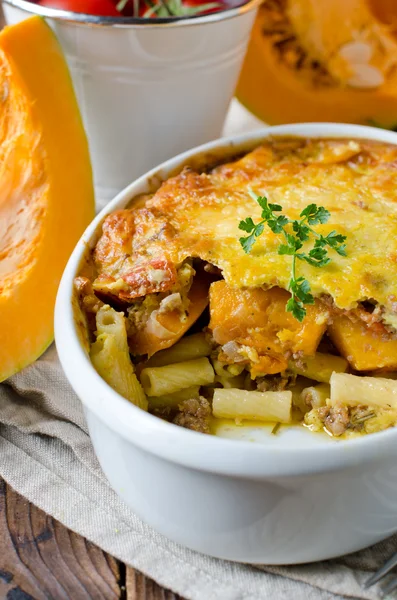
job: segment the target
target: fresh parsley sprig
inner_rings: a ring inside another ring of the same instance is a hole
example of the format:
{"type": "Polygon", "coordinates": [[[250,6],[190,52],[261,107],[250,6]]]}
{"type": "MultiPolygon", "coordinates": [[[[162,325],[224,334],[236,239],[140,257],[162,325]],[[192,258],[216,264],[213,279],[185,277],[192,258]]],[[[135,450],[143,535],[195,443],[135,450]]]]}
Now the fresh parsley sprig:
{"type": "Polygon", "coordinates": [[[316,267],[322,267],[328,264],[331,260],[328,254],[328,248],[332,249],[342,256],[346,256],[346,236],[340,234],[333,230],[326,237],[315,231],[312,226],[326,223],[330,217],[330,212],[323,207],[311,203],[299,214],[300,220],[291,220],[281,213],[282,205],[269,203],[265,196],[259,196],[250,189],[249,193],[262,209],[261,220],[256,224],[250,216],[239,223],[239,228],[250,235],[238,239],[244,251],[249,255],[258,237],[263,233],[265,226],[269,227],[274,234],[283,234],[285,241],[278,247],[278,255],[292,255],[291,275],[288,286],[291,296],[286,306],[286,311],[291,312],[298,321],[302,322],[307,313],[304,305],[314,304],[314,299],[309,282],[303,276],[297,277],[296,272],[297,259],[316,267]],[[314,245],[307,253],[301,251],[304,242],[310,241],[310,235],[315,238],[314,245]]]}
{"type": "MultiPolygon", "coordinates": [[[[211,2],[204,4],[196,5],[187,5],[183,3],[183,0],[143,0],[143,4],[147,7],[144,13],[141,16],[141,2],[138,0],[133,0],[132,4],[133,14],[132,16],[137,17],[143,16],[145,18],[149,18],[153,16],[160,17],[189,16],[193,16],[211,10],[223,8],[221,2],[211,2]]],[[[121,0],[116,4],[116,8],[121,14],[127,6],[130,0],[121,0]]]]}

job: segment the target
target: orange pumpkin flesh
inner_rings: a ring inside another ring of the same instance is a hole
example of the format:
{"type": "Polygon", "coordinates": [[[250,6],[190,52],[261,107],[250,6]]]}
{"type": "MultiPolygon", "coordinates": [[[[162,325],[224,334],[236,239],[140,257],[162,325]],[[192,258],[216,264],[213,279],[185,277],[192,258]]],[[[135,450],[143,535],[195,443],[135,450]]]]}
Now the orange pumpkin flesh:
{"type": "Polygon", "coordinates": [[[39,357],[53,340],[53,312],[57,288],[68,258],[79,237],[94,215],[94,196],[88,146],[68,69],[60,47],[52,31],[40,17],[33,17],[14,26],[5,28],[0,35],[0,254],[0,382],[39,357]]]}
{"type": "Polygon", "coordinates": [[[255,348],[260,358],[259,365],[254,365],[254,372],[271,374],[280,372],[286,369],[288,365],[287,355],[291,352],[300,352],[306,356],[314,355],[326,328],[327,312],[317,300],[315,305],[307,307],[307,318],[301,323],[285,310],[290,293],[285,290],[276,287],[266,290],[260,288],[250,289],[240,289],[231,287],[224,281],[217,281],[210,286],[210,320],[209,327],[216,342],[222,346],[231,341],[255,348]]]}
{"type": "Polygon", "coordinates": [[[147,330],[146,328],[137,332],[129,338],[130,348],[131,352],[136,355],[142,355],[146,354],[150,357],[158,351],[171,347],[184,335],[200,316],[208,305],[208,291],[210,279],[198,274],[194,279],[193,283],[188,295],[190,302],[186,320],[181,322],[181,316],[179,311],[173,311],[158,315],[157,320],[161,326],[168,330],[172,334],[163,339],[159,338],[147,330]]]}
{"type": "Polygon", "coordinates": [[[339,315],[334,317],[332,323],[328,327],[328,334],[332,341],[343,357],[347,359],[351,366],[358,371],[372,371],[380,369],[387,371],[395,371],[397,368],[397,340],[383,328],[381,324],[377,324],[377,327],[367,327],[364,322],[357,321],[353,322],[347,316],[339,315]]]}
{"type": "Polygon", "coordinates": [[[312,86],[301,76],[300,71],[288,66],[279,60],[276,50],[270,37],[263,34],[263,30],[268,26],[265,7],[261,7],[255,22],[236,92],[238,98],[250,111],[269,124],[322,121],[359,123],[368,125],[375,124],[388,128],[394,128],[397,124],[397,74],[393,73],[383,86],[373,89],[357,89],[339,86],[312,86]]]}

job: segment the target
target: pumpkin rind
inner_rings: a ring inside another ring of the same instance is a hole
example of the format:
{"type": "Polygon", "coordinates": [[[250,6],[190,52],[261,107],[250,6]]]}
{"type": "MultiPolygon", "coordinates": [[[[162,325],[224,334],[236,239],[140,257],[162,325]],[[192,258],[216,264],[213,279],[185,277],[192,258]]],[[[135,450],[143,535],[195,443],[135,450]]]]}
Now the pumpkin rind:
{"type": "Polygon", "coordinates": [[[5,28],[0,35],[0,254],[0,382],[37,359],[53,340],[53,312],[57,288],[64,268],[72,249],[94,214],[94,195],[88,145],[68,69],[61,49],[49,26],[39,17],[33,17],[13,26],[5,28]]]}

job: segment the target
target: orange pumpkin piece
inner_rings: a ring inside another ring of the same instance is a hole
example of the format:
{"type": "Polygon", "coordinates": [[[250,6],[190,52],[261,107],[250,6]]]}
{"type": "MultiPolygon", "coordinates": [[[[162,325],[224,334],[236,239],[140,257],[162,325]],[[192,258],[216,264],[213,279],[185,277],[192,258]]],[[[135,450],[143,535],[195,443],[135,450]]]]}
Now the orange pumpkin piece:
{"type": "Polygon", "coordinates": [[[247,108],[264,121],[271,124],[320,121],[374,124],[387,128],[395,128],[397,121],[397,75],[394,67],[396,59],[396,41],[390,33],[396,21],[397,12],[395,0],[333,0],[291,0],[287,2],[263,2],[256,17],[236,92],[237,97],[247,108]],[[354,40],[358,31],[366,31],[366,40],[354,40]],[[387,27],[380,23],[383,16],[389,22],[387,27]],[[346,80],[338,81],[338,75],[343,75],[345,70],[346,80]],[[355,57],[358,51],[368,56],[355,57]]]}
{"type": "Polygon", "coordinates": [[[259,361],[253,370],[263,373],[276,373],[286,369],[288,362],[288,355],[298,353],[309,356],[314,354],[326,327],[328,312],[319,301],[307,308],[307,315],[302,324],[285,310],[290,294],[285,290],[275,287],[265,290],[259,288],[251,289],[240,289],[231,287],[224,281],[213,282],[210,288],[210,322],[209,327],[217,344],[223,345],[231,341],[254,348],[259,356],[259,361]]]}
{"type": "Polygon", "coordinates": [[[1,184],[0,207],[0,382],[39,357],[53,340],[53,312],[58,284],[69,256],[75,244],[94,214],[94,197],[90,162],[87,142],[68,69],[60,47],[52,31],[40,17],[33,17],[14,26],[5,28],[0,35],[0,180],[1,184]]]}
{"type": "Polygon", "coordinates": [[[346,358],[354,370],[361,371],[371,371],[380,369],[392,371],[397,369],[397,340],[392,338],[390,334],[379,324],[375,326],[368,326],[364,322],[356,321],[352,321],[346,316],[334,316],[332,323],[328,328],[328,334],[334,344],[342,356],[346,358]]]}
{"type": "Polygon", "coordinates": [[[143,355],[147,354],[150,357],[157,352],[172,346],[186,333],[199,317],[208,305],[208,301],[209,279],[201,275],[196,275],[194,279],[188,295],[190,303],[187,312],[187,316],[186,320],[181,320],[181,311],[175,310],[157,314],[156,319],[160,327],[158,328],[164,328],[170,333],[163,338],[156,335],[150,325],[137,331],[134,335],[129,336],[129,344],[132,355],[143,355]]]}

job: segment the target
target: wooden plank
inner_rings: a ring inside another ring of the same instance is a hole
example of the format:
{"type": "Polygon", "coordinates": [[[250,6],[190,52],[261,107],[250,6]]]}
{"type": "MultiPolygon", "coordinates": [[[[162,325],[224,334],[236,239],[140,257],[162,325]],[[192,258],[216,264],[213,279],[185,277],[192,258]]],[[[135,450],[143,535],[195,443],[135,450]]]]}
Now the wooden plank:
{"type": "Polygon", "coordinates": [[[181,597],[161,587],[156,583],[130,567],[127,567],[82,537],[72,532],[21,497],[0,478],[0,597],[9,600],[63,600],[75,599],[114,600],[183,600],[181,597]]]}
{"type": "Polygon", "coordinates": [[[122,597],[120,587],[120,564],[114,559],[95,546],[69,530],[34,506],[13,491],[4,481],[0,481],[0,597],[9,600],[36,600],[82,598],[101,600],[113,600],[122,597]]]}
{"type": "Polygon", "coordinates": [[[161,587],[155,582],[142,574],[127,566],[126,575],[126,600],[183,600],[180,596],[175,594],[172,592],[161,587]]]}

